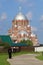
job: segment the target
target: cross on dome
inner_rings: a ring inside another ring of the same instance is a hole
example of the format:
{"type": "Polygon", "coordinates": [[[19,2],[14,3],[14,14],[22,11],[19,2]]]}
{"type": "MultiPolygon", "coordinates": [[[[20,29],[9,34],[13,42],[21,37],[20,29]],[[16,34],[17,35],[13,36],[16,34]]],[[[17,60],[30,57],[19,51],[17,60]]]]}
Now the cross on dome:
{"type": "Polygon", "coordinates": [[[22,8],[23,7],[19,6],[19,12],[21,12],[22,8]]]}
{"type": "Polygon", "coordinates": [[[19,7],[19,13],[16,15],[15,20],[27,20],[27,18],[21,11],[21,7],[19,7]]]}

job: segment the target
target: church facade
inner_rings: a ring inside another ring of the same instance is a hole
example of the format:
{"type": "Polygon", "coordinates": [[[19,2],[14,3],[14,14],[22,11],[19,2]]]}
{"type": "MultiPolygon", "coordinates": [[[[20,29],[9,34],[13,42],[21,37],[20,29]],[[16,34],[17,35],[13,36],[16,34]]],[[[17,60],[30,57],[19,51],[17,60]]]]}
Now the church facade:
{"type": "Polygon", "coordinates": [[[25,15],[23,14],[21,13],[23,12],[19,12],[16,16],[12,22],[12,28],[8,30],[8,33],[13,41],[16,43],[19,42],[24,39],[27,40],[29,39],[30,40],[33,42],[33,46],[37,46],[39,44],[38,41],[37,36],[34,34],[33,33],[31,30],[30,22],[29,21],[25,15]]]}

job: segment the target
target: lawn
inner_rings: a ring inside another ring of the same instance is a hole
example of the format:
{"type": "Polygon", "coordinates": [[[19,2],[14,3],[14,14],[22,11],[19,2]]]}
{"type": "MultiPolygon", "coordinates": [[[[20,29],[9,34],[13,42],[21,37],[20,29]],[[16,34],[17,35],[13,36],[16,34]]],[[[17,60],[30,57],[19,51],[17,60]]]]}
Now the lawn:
{"type": "MultiPolygon", "coordinates": [[[[11,65],[7,62],[8,54],[9,53],[0,53],[0,65],[11,65]]],[[[25,51],[21,51],[21,52],[12,53],[12,56],[16,56],[24,54],[38,54],[38,53],[25,51]]]]}
{"type": "MultiPolygon", "coordinates": [[[[0,53],[0,65],[11,65],[7,62],[8,54],[9,53],[0,53]]],[[[24,54],[33,53],[35,52],[22,51],[20,52],[12,53],[13,56],[16,56],[24,54]]]]}
{"type": "MultiPolygon", "coordinates": [[[[11,65],[7,62],[8,54],[9,53],[0,53],[0,65],[11,65]]],[[[22,51],[20,52],[12,53],[13,57],[14,56],[25,54],[30,53],[26,51],[22,51]]]]}
{"type": "Polygon", "coordinates": [[[31,52],[25,51],[21,51],[19,52],[13,53],[13,56],[16,56],[24,54],[37,54],[39,53],[31,52]]]}
{"type": "Polygon", "coordinates": [[[34,52],[22,51],[21,52],[15,53],[14,52],[13,56],[16,56],[24,54],[37,54],[36,58],[40,60],[43,60],[43,56],[42,53],[34,52]]]}
{"type": "Polygon", "coordinates": [[[0,53],[0,65],[11,65],[7,62],[8,54],[6,53],[0,53]]]}
{"type": "Polygon", "coordinates": [[[41,53],[37,56],[36,57],[37,59],[42,60],[43,60],[43,53],[41,53]]]}

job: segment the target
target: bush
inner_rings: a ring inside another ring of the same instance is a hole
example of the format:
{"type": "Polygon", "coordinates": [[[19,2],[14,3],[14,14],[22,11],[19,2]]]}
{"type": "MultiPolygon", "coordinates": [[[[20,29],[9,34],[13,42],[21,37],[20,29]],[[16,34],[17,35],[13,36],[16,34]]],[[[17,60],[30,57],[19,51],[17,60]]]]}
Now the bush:
{"type": "Polygon", "coordinates": [[[2,43],[0,43],[0,46],[4,46],[4,44],[2,43]]]}
{"type": "Polygon", "coordinates": [[[21,40],[20,44],[21,43],[26,43],[26,40],[21,40]]]}
{"type": "Polygon", "coordinates": [[[33,46],[33,45],[32,41],[28,40],[27,41],[27,45],[32,46],[33,46]]]}
{"type": "Polygon", "coordinates": [[[33,44],[31,40],[21,40],[21,43],[24,43],[28,45],[29,46],[33,46],[33,44]]]}

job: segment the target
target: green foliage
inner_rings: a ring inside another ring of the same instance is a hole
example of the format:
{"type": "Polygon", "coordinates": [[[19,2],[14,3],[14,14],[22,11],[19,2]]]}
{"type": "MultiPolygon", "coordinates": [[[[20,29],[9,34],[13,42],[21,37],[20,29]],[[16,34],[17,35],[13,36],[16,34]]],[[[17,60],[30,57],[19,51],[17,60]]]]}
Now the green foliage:
{"type": "Polygon", "coordinates": [[[33,45],[32,41],[28,40],[21,40],[21,43],[24,43],[30,46],[32,46],[33,45]]]}
{"type": "Polygon", "coordinates": [[[33,46],[33,45],[32,41],[28,40],[27,41],[27,45],[32,46],[33,46]]]}
{"type": "Polygon", "coordinates": [[[42,60],[43,60],[43,52],[40,52],[38,56],[36,56],[37,59],[42,60]]]}
{"type": "Polygon", "coordinates": [[[4,44],[2,43],[0,43],[0,46],[4,46],[4,44]]]}
{"type": "MultiPolygon", "coordinates": [[[[8,54],[6,53],[0,53],[0,65],[11,65],[7,62],[8,54]]],[[[16,56],[18,56],[24,54],[34,54],[34,52],[22,51],[21,52],[13,53],[14,58],[16,56]]]]}
{"type": "Polygon", "coordinates": [[[21,40],[21,43],[26,43],[26,40],[21,40]]]}
{"type": "Polygon", "coordinates": [[[31,51],[32,52],[26,51],[22,51],[14,53],[13,52],[13,56],[23,55],[24,54],[35,54],[35,52],[31,51]]]}
{"type": "Polygon", "coordinates": [[[37,59],[42,60],[43,60],[43,56],[41,54],[40,56],[36,56],[37,59]]]}
{"type": "Polygon", "coordinates": [[[0,53],[0,65],[11,65],[7,62],[8,54],[4,53],[0,53]]]}

